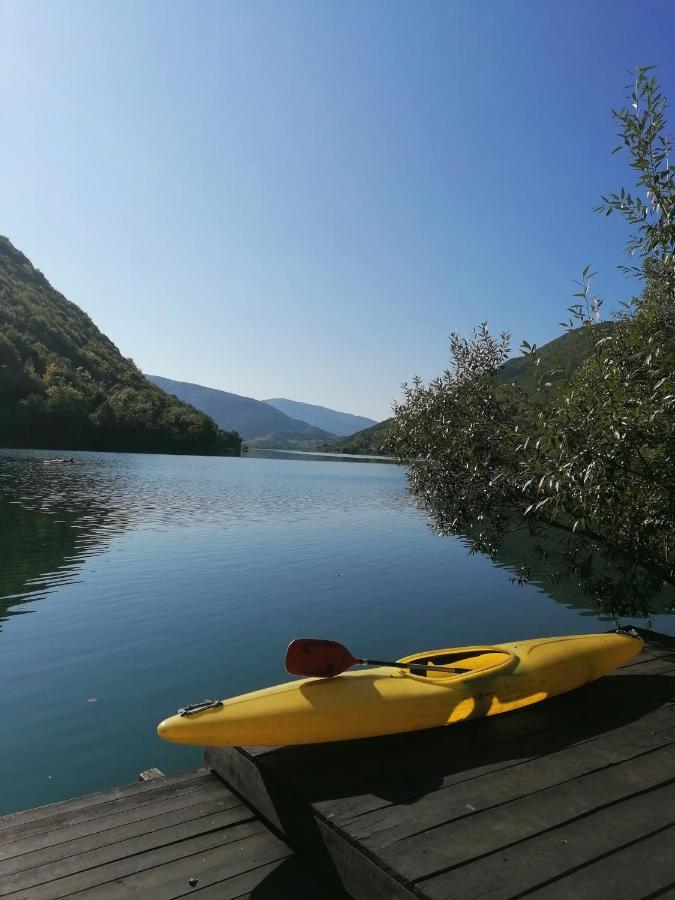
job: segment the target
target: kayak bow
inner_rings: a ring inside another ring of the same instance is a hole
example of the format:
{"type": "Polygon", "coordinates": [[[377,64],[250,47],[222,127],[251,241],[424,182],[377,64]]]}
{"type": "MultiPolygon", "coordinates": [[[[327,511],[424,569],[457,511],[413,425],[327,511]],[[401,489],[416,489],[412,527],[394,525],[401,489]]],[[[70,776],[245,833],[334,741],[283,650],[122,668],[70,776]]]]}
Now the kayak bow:
{"type": "Polygon", "coordinates": [[[402,662],[415,663],[414,670],[394,670],[382,667],[345,673],[335,678],[305,678],[220,701],[208,701],[188,707],[157,725],[158,735],[168,742],[207,746],[251,745],[270,746],[329,742],[426,729],[518,709],[574,689],[596,679],[633,658],[642,648],[643,642],[636,632],[558,637],[494,645],[428,651],[403,658],[402,662]],[[448,674],[426,666],[449,667],[448,674]],[[451,671],[459,666],[461,673],[451,671]]]}

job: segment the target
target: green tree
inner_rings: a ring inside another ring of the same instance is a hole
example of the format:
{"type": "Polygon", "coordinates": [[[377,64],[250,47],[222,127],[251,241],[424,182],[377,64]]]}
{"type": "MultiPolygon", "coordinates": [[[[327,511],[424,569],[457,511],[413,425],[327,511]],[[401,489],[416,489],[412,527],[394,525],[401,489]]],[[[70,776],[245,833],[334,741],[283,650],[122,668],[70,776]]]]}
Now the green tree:
{"type": "Polygon", "coordinates": [[[501,369],[509,354],[509,335],[494,338],[484,323],[469,340],[451,335],[451,367],[427,386],[416,377],[395,409],[390,441],[400,462],[407,464],[410,489],[442,533],[468,534],[473,549],[495,555],[509,534],[526,529],[544,550],[543,536],[558,535],[553,576],[573,576],[602,612],[648,615],[656,596],[675,585],[675,265],[675,186],[665,119],[666,102],[649,68],[638,68],[628,105],[613,113],[624,148],[638,177],[634,194],[623,189],[602,199],[601,212],[622,214],[634,229],[627,248],[638,263],[627,270],[642,281],[642,289],[610,327],[598,323],[601,301],[591,293],[592,272],[585,268],[567,327],[589,343],[587,358],[571,377],[556,379],[557,371],[543,367],[536,347],[523,343],[522,351],[532,369],[531,388],[504,379],[501,369]]]}
{"type": "Polygon", "coordinates": [[[9,339],[0,334],[0,401],[14,401],[23,395],[30,383],[24,372],[20,356],[9,339]]]}
{"type": "Polygon", "coordinates": [[[220,431],[212,419],[148,382],[132,360],[125,359],[109,339],[101,333],[85,313],[52,288],[43,275],[5,238],[0,235],[0,446],[221,454],[240,454],[241,440],[237,433],[220,431]]]}

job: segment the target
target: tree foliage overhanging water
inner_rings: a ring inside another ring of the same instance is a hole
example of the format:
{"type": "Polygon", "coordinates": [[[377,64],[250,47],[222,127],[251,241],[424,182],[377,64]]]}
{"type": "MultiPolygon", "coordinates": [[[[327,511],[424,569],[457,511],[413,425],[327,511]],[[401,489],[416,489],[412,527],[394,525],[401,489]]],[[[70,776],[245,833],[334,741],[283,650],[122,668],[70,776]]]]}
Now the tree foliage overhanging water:
{"type": "Polygon", "coordinates": [[[641,280],[642,292],[627,304],[611,325],[599,322],[601,300],[591,294],[591,269],[585,268],[566,328],[586,342],[585,359],[571,376],[561,379],[559,371],[543,364],[537,348],[524,342],[521,349],[532,374],[530,386],[503,378],[503,366],[510,352],[508,333],[495,338],[483,323],[469,340],[453,334],[450,342],[451,368],[427,386],[418,378],[404,388],[404,400],[397,405],[389,439],[400,462],[408,464],[410,489],[442,533],[470,534],[470,548],[496,555],[510,535],[521,531],[539,539],[546,532],[561,535],[553,556],[540,541],[542,559],[552,577],[574,578],[602,613],[648,615],[657,597],[675,586],[675,376],[675,183],[670,141],[665,132],[665,99],[649,68],[638,68],[629,105],[614,113],[622,143],[615,150],[627,150],[637,181],[635,194],[623,190],[603,198],[598,211],[620,214],[635,228],[627,249],[639,262],[627,271],[641,280]]]}

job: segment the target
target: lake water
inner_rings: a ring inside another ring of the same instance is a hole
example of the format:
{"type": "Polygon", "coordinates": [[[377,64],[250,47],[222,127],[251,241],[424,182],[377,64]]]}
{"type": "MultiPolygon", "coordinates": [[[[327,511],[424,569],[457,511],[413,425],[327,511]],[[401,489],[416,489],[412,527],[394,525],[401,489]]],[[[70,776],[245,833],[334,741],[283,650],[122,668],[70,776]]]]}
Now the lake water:
{"type": "MultiPolygon", "coordinates": [[[[284,680],[283,658],[287,642],[299,635],[343,640],[356,655],[395,658],[412,650],[558,634],[608,630],[609,625],[593,616],[573,590],[512,583],[512,569],[469,554],[460,540],[435,536],[406,494],[404,471],[390,464],[252,456],[239,459],[78,453],[72,463],[50,463],[47,452],[0,451],[0,712],[2,716],[0,814],[135,780],[139,771],[155,766],[168,773],[201,764],[202,750],[163,744],[155,734],[156,723],[190,701],[237,694],[284,680]]],[[[653,627],[673,634],[673,616],[658,616],[653,627]]]]}

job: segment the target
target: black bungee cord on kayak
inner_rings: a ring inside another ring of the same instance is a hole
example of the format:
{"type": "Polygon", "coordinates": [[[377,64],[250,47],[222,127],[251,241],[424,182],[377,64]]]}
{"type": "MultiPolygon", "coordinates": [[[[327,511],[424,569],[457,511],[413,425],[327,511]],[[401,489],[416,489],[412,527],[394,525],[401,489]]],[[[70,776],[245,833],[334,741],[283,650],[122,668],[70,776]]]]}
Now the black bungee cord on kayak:
{"type": "Polygon", "coordinates": [[[223,704],[222,700],[216,700],[206,699],[189,705],[178,710],[178,714],[183,717],[188,717],[202,711],[209,709],[213,709],[221,707],[223,704]]]}

